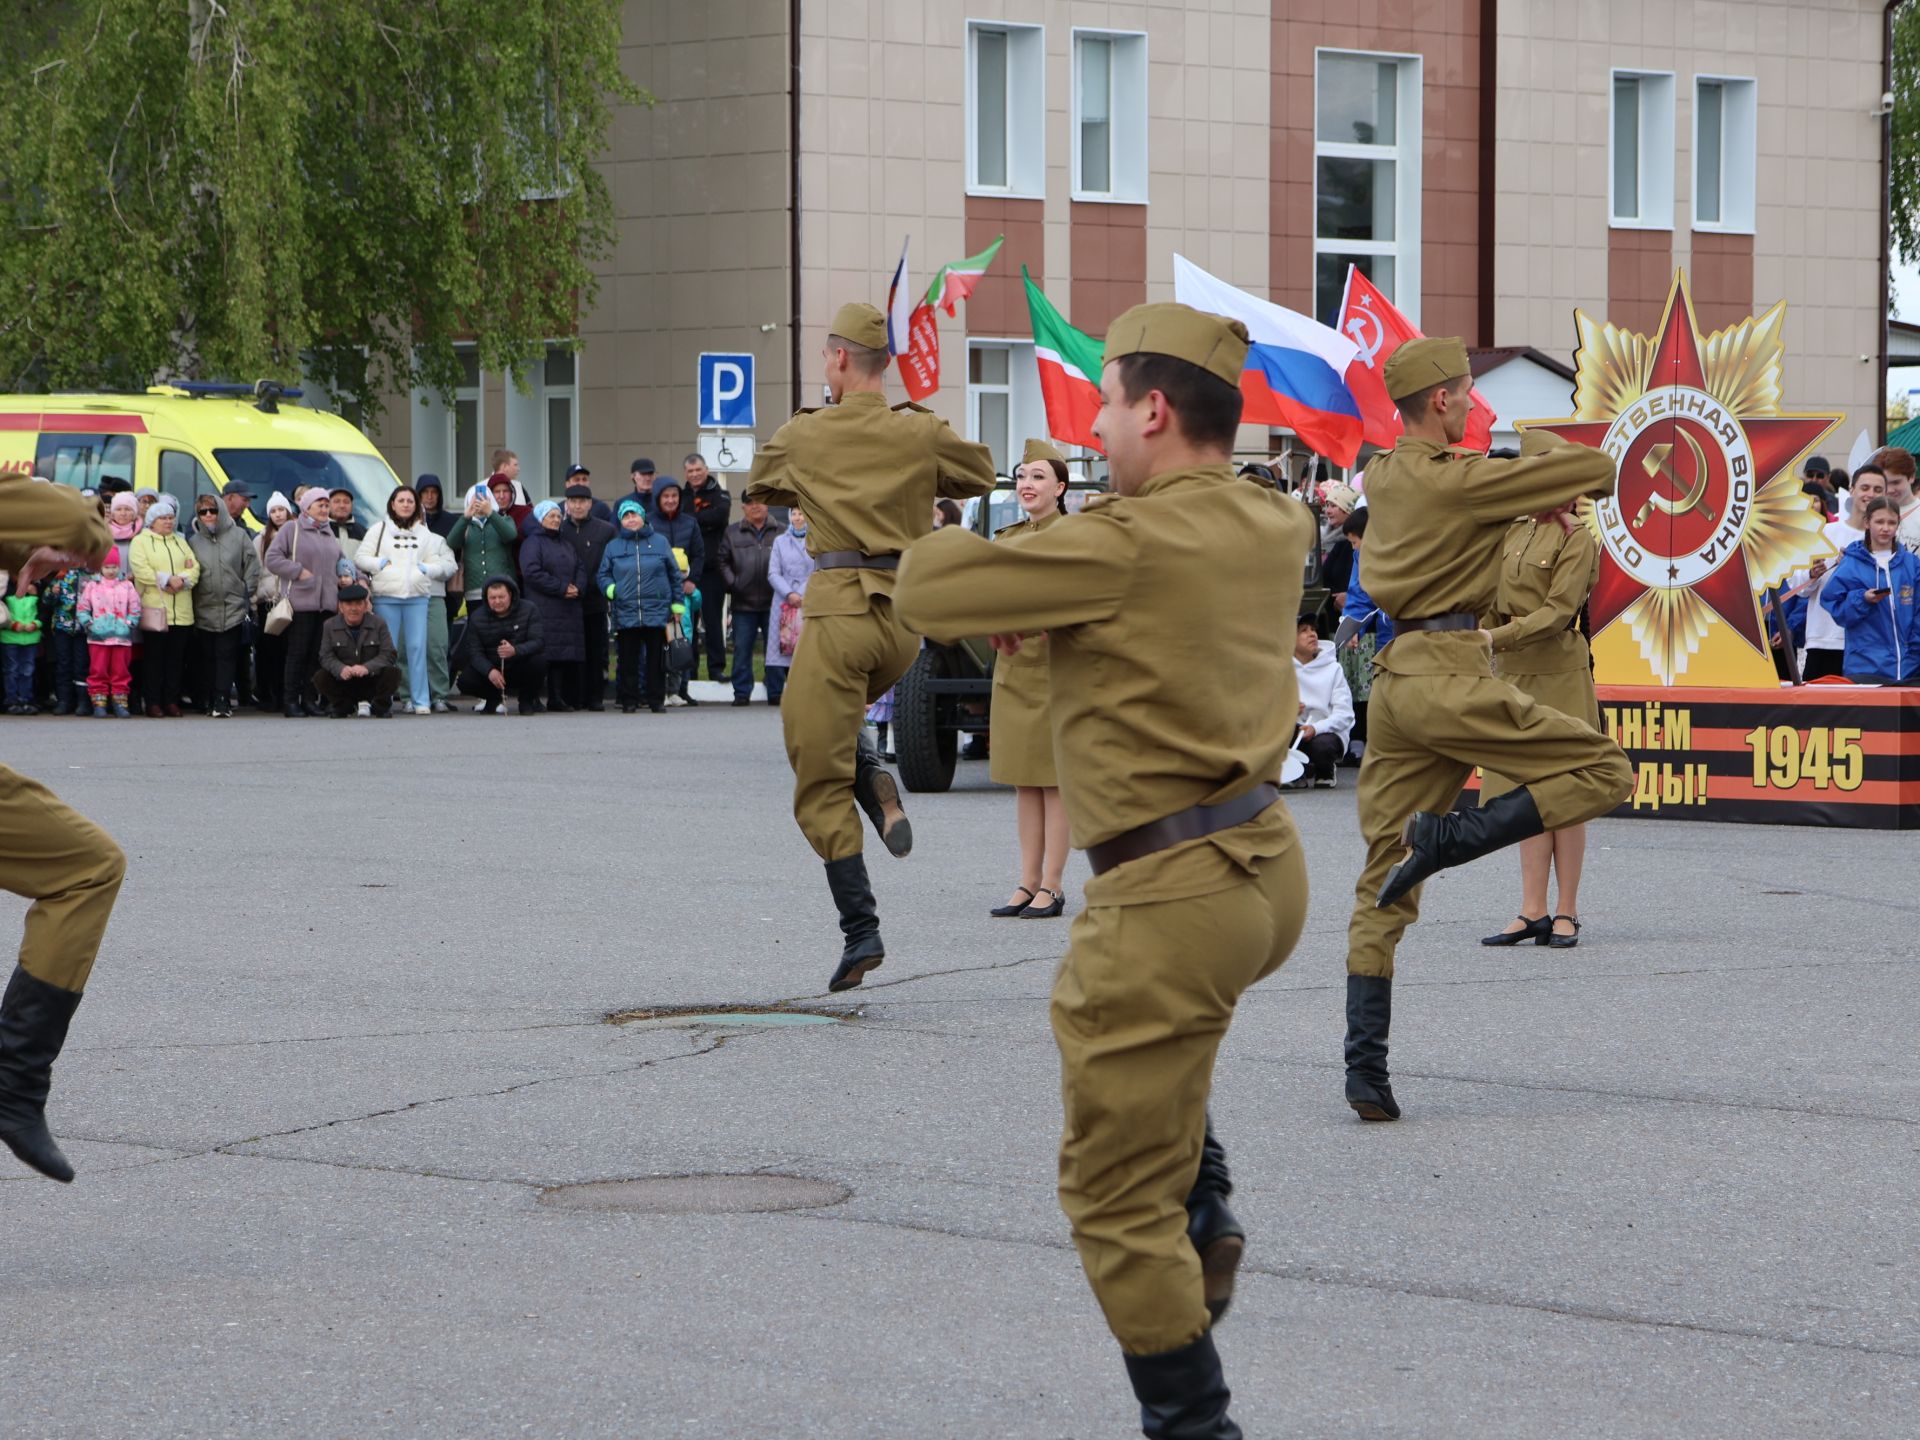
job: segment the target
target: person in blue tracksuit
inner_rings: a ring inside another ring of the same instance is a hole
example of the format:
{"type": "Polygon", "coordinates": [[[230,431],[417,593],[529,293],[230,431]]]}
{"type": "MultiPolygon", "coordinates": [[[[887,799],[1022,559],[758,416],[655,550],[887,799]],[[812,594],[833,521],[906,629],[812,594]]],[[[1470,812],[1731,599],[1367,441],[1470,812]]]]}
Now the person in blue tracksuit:
{"type": "Polygon", "coordinates": [[[1847,546],[1822,592],[1822,603],[1846,633],[1842,674],[1859,683],[1906,683],[1920,679],[1920,609],[1915,600],[1920,591],[1920,557],[1897,543],[1899,512],[1892,501],[1883,497],[1867,502],[1864,538],[1847,546]]]}
{"type": "Polygon", "coordinates": [[[665,627],[671,622],[671,606],[682,597],[684,579],[666,537],[651,524],[646,508],[637,497],[621,500],[617,513],[619,530],[603,551],[596,582],[609,599],[616,636],[618,702],[623,713],[635,713],[642,699],[641,668],[645,669],[645,701],[656,714],[665,708],[665,627]]]}

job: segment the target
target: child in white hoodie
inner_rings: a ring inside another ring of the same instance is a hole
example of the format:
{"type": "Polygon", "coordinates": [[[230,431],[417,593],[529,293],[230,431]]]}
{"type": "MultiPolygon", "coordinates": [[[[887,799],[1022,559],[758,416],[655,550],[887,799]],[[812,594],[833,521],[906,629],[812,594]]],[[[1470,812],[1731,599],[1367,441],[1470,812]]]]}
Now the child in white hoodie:
{"type": "Polygon", "coordinates": [[[1350,688],[1331,648],[1322,644],[1313,617],[1303,615],[1297,622],[1294,666],[1300,701],[1298,747],[1308,756],[1308,772],[1293,784],[1293,788],[1337,788],[1337,766],[1346,753],[1354,721],[1354,709],[1350,688]]]}

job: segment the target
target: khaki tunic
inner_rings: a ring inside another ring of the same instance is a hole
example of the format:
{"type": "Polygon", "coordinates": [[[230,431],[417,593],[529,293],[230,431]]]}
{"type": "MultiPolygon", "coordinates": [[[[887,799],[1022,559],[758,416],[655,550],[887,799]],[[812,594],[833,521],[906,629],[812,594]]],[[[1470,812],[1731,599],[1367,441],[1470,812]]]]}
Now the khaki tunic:
{"type": "MultiPolygon", "coordinates": [[[[1296,614],[1313,523],[1304,507],[1219,465],[1156,475],[1130,497],[1106,497],[1014,544],[992,544],[951,527],[914,544],[900,572],[897,605],[906,624],[935,638],[1048,631],[1048,691],[1061,792],[1076,846],[1085,847],[1197,804],[1227,800],[1279,775],[1298,707],[1291,653],[1272,642],[1273,616],[1296,614]]],[[[1090,879],[1054,989],[1050,1018],[1062,1059],[1063,1133],[1058,1187],[1086,1273],[1115,1336],[1129,1354],[1160,1354],[1196,1340],[1209,1326],[1199,1261],[1186,1237],[1185,1201],[1198,1169],[1213,1062],[1240,993],[1283,963],[1299,936],[1307,904],[1305,862],[1287,806],[1278,801],[1247,824],[1133,860],[1090,879]]]]}
{"type": "MultiPolygon", "coordinates": [[[[0,765],[0,887],[33,902],[26,915],[18,964],[37,980],[75,993],[85,988],[124,875],[125,857],[112,839],[38,783],[0,765]]],[[[17,574],[37,548],[48,546],[92,557],[103,556],[112,541],[97,504],[77,491],[17,475],[0,476],[0,567],[17,574]]]]}
{"type": "MultiPolygon", "coordinates": [[[[890,408],[878,392],[853,392],[838,405],[796,414],[757,452],[744,497],[770,504],[803,506],[809,519],[809,554],[851,550],[870,555],[897,553],[930,530],[934,499],[986,494],[995,479],[990,450],[962,439],[940,418],[913,404],[890,408]]],[[[794,816],[811,845],[825,862],[863,853],[863,833],[853,796],[857,749],[865,708],[888,690],[913,661],[919,644],[894,618],[891,601],[896,575],[891,570],[833,569],[813,572],[803,599],[807,619],[780,707],[786,746],[795,777],[794,816]]]]}
{"type": "MultiPolygon", "coordinates": [[[[1491,632],[1496,674],[1540,704],[1582,720],[1598,731],[1601,725],[1587,640],[1578,627],[1579,615],[1598,577],[1598,546],[1586,525],[1567,533],[1557,521],[1543,525],[1530,518],[1515,521],[1504,540],[1491,632]]],[[[1514,782],[1488,771],[1480,783],[1482,803],[1514,787],[1514,782]]]]}
{"type": "MultiPolygon", "coordinates": [[[[1548,829],[1575,825],[1607,812],[1630,795],[1634,776],[1622,752],[1591,725],[1540,704],[1492,672],[1492,649],[1477,631],[1403,631],[1378,655],[1358,797],[1361,829],[1369,847],[1349,926],[1349,973],[1391,977],[1398,938],[1417,916],[1420,886],[1384,911],[1374,903],[1388,871],[1404,852],[1400,833],[1410,814],[1450,809],[1475,766],[1495,770],[1528,789],[1548,829]]],[[[1392,451],[1368,465],[1369,525],[1364,583],[1377,604],[1396,620],[1430,618],[1452,613],[1488,614],[1494,607],[1502,546],[1515,514],[1553,509],[1582,497],[1612,494],[1615,466],[1602,452],[1557,441],[1540,455],[1499,461],[1403,435],[1392,451]]]]}
{"type": "MultiPolygon", "coordinates": [[[[1053,750],[1053,736],[1048,697],[1048,648],[1046,631],[1024,633],[1022,648],[1013,655],[996,657],[991,695],[989,773],[995,783],[1020,787],[1058,787],[1059,781],[1053,750]]],[[[996,534],[996,544],[1020,544],[1062,518],[1057,512],[1013,524],[996,534]]]]}

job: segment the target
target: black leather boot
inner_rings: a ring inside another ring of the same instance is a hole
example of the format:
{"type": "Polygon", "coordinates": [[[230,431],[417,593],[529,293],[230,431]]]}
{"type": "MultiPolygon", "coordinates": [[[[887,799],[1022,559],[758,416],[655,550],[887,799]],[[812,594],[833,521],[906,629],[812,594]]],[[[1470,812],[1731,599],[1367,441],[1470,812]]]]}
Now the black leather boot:
{"type": "Polygon", "coordinates": [[[1401,837],[1412,853],[1391,869],[1376,901],[1378,909],[1390,906],[1435,872],[1460,865],[1546,831],[1533,799],[1525,788],[1517,788],[1480,807],[1437,814],[1417,811],[1406,823],[1401,837]]]}
{"type": "Polygon", "coordinates": [[[902,807],[897,785],[893,777],[882,765],[877,748],[864,728],[859,738],[856,756],[855,798],[889,852],[897,858],[906,856],[912,848],[911,825],[902,807]]]}
{"type": "Polygon", "coordinates": [[[1376,1121],[1397,1120],[1401,1113],[1390,1088],[1387,1064],[1392,985],[1392,978],[1349,974],[1347,981],[1346,1098],[1351,1107],[1365,1120],[1376,1121]]]}
{"type": "Polygon", "coordinates": [[[1207,1308],[1216,1324],[1225,1316],[1231,1304],[1237,1270],[1245,1250],[1245,1232],[1225,1202],[1232,1188],[1225,1152],[1213,1133],[1208,1115],[1200,1166],[1186,1204],[1188,1218],[1187,1235],[1202,1264],[1207,1308]]]}
{"type": "Polygon", "coordinates": [[[1151,1440],[1242,1440],[1243,1432],[1226,1414],[1231,1397],[1210,1332],[1181,1349],[1150,1356],[1123,1355],[1129,1377],[1141,1408],[1142,1433],[1151,1440]]]}
{"type": "Polygon", "coordinates": [[[829,983],[828,990],[837,992],[858,986],[866,973],[882,964],[885,952],[879,929],[876,905],[862,855],[826,862],[825,868],[829,887],[840,916],[840,924],[845,940],[841,960],[829,983]]]}
{"type": "Polygon", "coordinates": [[[0,1138],[22,1162],[57,1181],[70,1184],[76,1174],[47,1129],[44,1110],[49,1093],[52,1067],[65,1042],[71,1018],[82,995],[42,982],[16,966],[0,1002],[0,1138]]]}

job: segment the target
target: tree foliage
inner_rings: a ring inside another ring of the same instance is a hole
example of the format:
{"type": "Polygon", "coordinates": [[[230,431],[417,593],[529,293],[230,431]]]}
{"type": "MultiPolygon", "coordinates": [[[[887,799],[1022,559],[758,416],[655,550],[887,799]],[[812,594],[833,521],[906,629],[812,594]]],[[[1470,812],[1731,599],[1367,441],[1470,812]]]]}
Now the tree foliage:
{"type": "Polygon", "coordinates": [[[339,398],[373,410],[381,394],[419,383],[446,392],[459,382],[455,340],[473,339],[488,370],[530,363],[550,338],[570,336],[596,289],[591,267],[613,244],[612,204],[597,168],[613,105],[647,100],[622,74],[617,0],[66,0],[19,7],[0,60],[0,389],[140,386],[162,376],[316,378],[339,398]]]}
{"type": "Polygon", "coordinates": [[[1892,114],[1891,185],[1892,242],[1897,253],[1910,264],[1920,260],[1920,0],[1905,0],[1894,13],[1893,74],[1894,109],[1892,114]]]}

